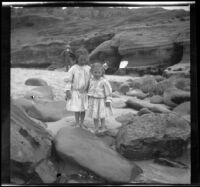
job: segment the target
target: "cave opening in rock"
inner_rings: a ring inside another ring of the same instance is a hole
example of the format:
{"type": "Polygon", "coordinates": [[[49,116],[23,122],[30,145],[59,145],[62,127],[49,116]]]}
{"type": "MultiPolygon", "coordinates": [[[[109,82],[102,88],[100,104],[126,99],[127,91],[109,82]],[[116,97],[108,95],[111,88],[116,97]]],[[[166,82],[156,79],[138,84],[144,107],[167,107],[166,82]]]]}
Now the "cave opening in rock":
{"type": "Polygon", "coordinates": [[[169,65],[173,65],[178,63],[182,60],[183,54],[183,45],[184,44],[180,43],[175,42],[173,48],[173,53],[171,59],[171,64],[169,65]]]}
{"type": "Polygon", "coordinates": [[[119,52],[118,49],[118,47],[116,47],[112,46],[112,48],[114,52],[115,59],[109,64],[108,63],[109,68],[106,70],[106,74],[113,74],[117,72],[119,68],[120,63],[122,59],[122,57],[119,52]]]}

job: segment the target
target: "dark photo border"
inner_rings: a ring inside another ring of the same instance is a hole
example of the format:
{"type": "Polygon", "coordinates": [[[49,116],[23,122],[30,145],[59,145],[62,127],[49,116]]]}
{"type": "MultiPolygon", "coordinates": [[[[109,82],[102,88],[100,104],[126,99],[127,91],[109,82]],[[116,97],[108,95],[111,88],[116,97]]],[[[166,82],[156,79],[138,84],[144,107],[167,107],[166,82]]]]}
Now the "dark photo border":
{"type": "MultiPolygon", "coordinates": [[[[10,119],[10,22],[11,6],[3,6],[1,16],[1,35],[2,40],[1,47],[1,107],[1,183],[5,185],[10,183],[10,119]]],[[[196,1],[195,4],[190,4],[190,19],[191,31],[190,29],[191,37],[191,48],[190,52],[191,60],[191,185],[195,185],[200,184],[200,169],[199,156],[200,158],[199,149],[199,132],[198,121],[199,123],[198,114],[198,93],[199,79],[198,75],[199,53],[198,49],[199,45],[199,34],[200,32],[198,23],[199,19],[197,15],[199,7],[196,1]]],[[[113,3],[108,4],[103,1],[100,5],[96,2],[83,1],[72,1],[68,2],[66,1],[54,2],[56,1],[50,2],[51,1],[40,4],[42,3],[29,5],[30,4],[21,5],[17,5],[23,7],[50,7],[55,6],[59,7],[66,6],[78,6],[82,7],[87,6],[121,6],[150,6],[148,5],[141,5],[123,4],[123,1],[120,1],[117,5],[113,3]]],[[[184,4],[172,5],[166,5],[169,6],[183,6],[189,4],[184,4]]],[[[158,184],[150,184],[154,186],[158,184]]],[[[67,183],[62,186],[68,185],[67,183]]],[[[55,184],[58,185],[63,185],[61,184],[55,184]]],[[[54,186],[54,184],[51,185],[54,186]]]]}

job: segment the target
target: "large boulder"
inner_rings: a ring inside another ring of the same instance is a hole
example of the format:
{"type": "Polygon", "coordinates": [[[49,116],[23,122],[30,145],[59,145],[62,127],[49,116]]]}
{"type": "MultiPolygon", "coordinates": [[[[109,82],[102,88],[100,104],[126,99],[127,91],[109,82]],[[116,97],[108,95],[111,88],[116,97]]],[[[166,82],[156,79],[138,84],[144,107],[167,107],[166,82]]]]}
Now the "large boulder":
{"type": "Polygon", "coordinates": [[[139,89],[133,89],[127,92],[126,93],[127,96],[131,96],[139,98],[139,99],[143,99],[147,97],[148,95],[148,93],[145,94],[144,92],[139,89]]]}
{"type": "Polygon", "coordinates": [[[118,91],[120,86],[121,86],[122,83],[121,82],[109,80],[110,86],[111,84],[112,90],[113,92],[118,91]]]}
{"type": "Polygon", "coordinates": [[[111,40],[108,40],[102,43],[91,52],[89,56],[90,58],[91,63],[95,62],[97,60],[103,62],[107,62],[108,66],[108,69],[105,71],[108,73],[112,73],[116,72],[119,66],[121,60],[121,56],[119,54],[117,50],[117,48],[112,46],[111,40]]]}
{"type": "Polygon", "coordinates": [[[115,108],[125,108],[126,106],[125,100],[124,102],[121,98],[112,98],[112,107],[115,108]]]}
{"type": "Polygon", "coordinates": [[[127,31],[123,31],[115,35],[111,41],[112,45],[110,46],[118,47],[119,54],[122,56],[122,60],[125,60],[129,62],[127,69],[128,73],[132,72],[146,74],[150,73],[153,74],[158,74],[162,72],[165,68],[172,64],[178,63],[182,57],[182,52],[181,54],[182,47],[181,42],[186,38],[190,37],[186,36],[175,43],[173,40],[176,34],[177,33],[170,33],[169,28],[166,27],[165,29],[161,30],[155,27],[152,27],[147,30],[143,28],[139,30],[127,31]]]}
{"type": "Polygon", "coordinates": [[[183,116],[188,115],[192,114],[191,113],[191,103],[189,102],[186,102],[182,103],[173,109],[173,111],[183,116]]]}
{"type": "Polygon", "coordinates": [[[124,83],[122,84],[121,84],[118,90],[119,92],[126,95],[126,94],[129,90],[130,89],[128,84],[124,83]]]}
{"type": "Polygon", "coordinates": [[[171,107],[175,107],[180,104],[187,101],[190,101],[190,92],[181,90],[176,88],[172,88],[165,90],[165,91],[163,95],[163,100],[165,104],[171,107]]]}
{"type": "Polygon", "coordinates": [[[47,86],[41,86],[37,87],[32,89],[33,90],[27,91],[27,92],[24,97],[28,99],[39,100],[37,99],[48,100],[53,100],[54,98],[54,94],[52,88],[53,87],[47,86]]]}
{"type": "MultiPolygon", "coordinates": [[[[96,48],[98,46],[105,41],[110,40],[114,35],[114,33],[100,33],[98,34],[93,36],[87,37],[89,38],[84,39],[84,45],[86,49],[90,52],[96,48]]],[[[73,48],[73,45],[72,46],[73,48]]]]}
{"type": "Polygon", "coordinates": [[[126,113],[119,116],[115,118],[116,120],[122,124],[128,124],[130,121],[131,123],[134,118],[135,114],[131,112],[128,113],[126,113]]]}
{"type": "Polygon", "coordinates": [[[103,135],[99,135],[99,138],[106,144],[111,147],[112,146],[115,144],[115,138],[112,137],[104,134],[103,135]]]}
{"type": "Polygon", "coordinates": [[[176,76],[171,76],[170,78],[157,82],[157,83],[154,90],[153,91],[154,94],[159,95],[163,95],[163,93],[167,90],[172,88],[176,88],[184,91],[190,91],[190,80],[191,79],[182,77],[176,76]]]}
{"type": "Polygon", "coordinates": [[[136,114],[139,116],[141,116],[145,114],[154,113],[152,111],[147,108],[144,108],[140,109],[140,111],[136,114]]]}
{"type": "Polygon", "coordinates": [[[159,104],[163,103],[163,97],[159,95],[155,95],[150,98],[150,102],[154,104],[159,104]]]}
{"type": "Polygon", "coordinates": [[[10,135],[11,139],[10,148],[10,161],[11,181],[17,184],[31,184],[48,183],[52,183],[56,181],[57,172],[50,158],[51,154],[52,139],[53,139],[52,135],[44,128],[36,123],[31,119],[28,116],[18,105],[16,105],[14,101],[11,101],[10,128],[10,135]]]}
{"type": "Polygon", "coordinates": [[[166,112],[170,112],[169,107],[167,107],[161,104],[153,104],[147,101],[142,100],[134,98],[130,98],[132,99],[128,99],[126,102],[127,107],[134,108],[132,109],[139,110],[143,108],[147,108],[153,112],[160,113],[166,112]]]}
{"type": "Polygon", "coordinates": [[[40,78],[30,78],[25,81],[25,85],[36,86],[48,86],[47,82],[44,80],[40,78]]]}
{"type": "Polygon", "coordinates": [[[80,128],[72,128],[67,127],[60,129],[55,138],[55,147],[57,152],[63,159],[70,160],[77,163],[83,167],[93,172],[99,176],[109,181],[116,182],[129,182],[133,178],[137,177],[141,173],[141,169],[135,165],[133,165],[119,155],[101,140],[97,137],[88,131],[80,128]]]}
{"type": "Polygon", "coordinates": [[[121,82],[109,80],[110,84],[112,88],[113,93],[114,92],[118,92],[120,94],[126,94],[126,92],[128,92],[130,88],[128,83],[121,82]]]}
{"type": "Polygon", "coordinates": [[[168,67],[164,70],[163,75],[164,76],[168,78],[172,76],[177,76],[188,77],[189,79],[190,75],[190,63],[179,63],[177,64],[168,67]]]}
{"type": "Polygon", "coordinates": [[[180,89],[184,91],[190,91],[191,82],[190,78],[179,78],[175,77],[174,79],[172,78],[173,81],[175,78],[175,84],[174,84],[176,88],[180,89]]]}
{"type": "Polygon", "coordinates": [[[70,116],[73,114],[71,111],[67,111],[66,108],[66,101],[62,100],[56,101],[48,101],[38,100],[36,101],[23,98],[19,98],[21,99],[15,99],[16,104],[24,109],[29,116],[43,122],[50,122],[57,121],[63,118],[63,117],[70,116]]]}
{"type": "Polygon", "coordinates": [[[12,100],[15,104],[16,105],[22,109],[23,109],[27,114],[29,110],[33,107],[34,103],[32,102],[31,101],[31,100],[24,98],[19,98],[17,99],[12,99],[12,100]]]}
{"type": "Polygon", "coordinates": [[[114,35],[115,34],[111,32],[105,33],[104,33],[98,32],[100,33],[90,34],[85,37],[77,38],[74,40],[70,42],[71,48],[72,46],[73,51],[77,50],[80,46],[84,46],[88,51],[90,53],[92,51],[98,46],[102,43],[106,41],[111,39],[114,35]]]}
{"type": "Polygon", "coordinates": [[[113,91],[115,92],[112,92],[112,97],[115,98],[120,98],[121,95],[122,94],[117,91],[113,91]]]}
{"type": "Polygon", "coordinates": [[[188,122],[184,119],[174,114],[170,113],[164,114],[145,114],[141,116],[135,117],[132,123],[128,123],[127,125],[123,125],[120,129],[118,135],[116,139],[116,147],[120,154],[124,155],[123,156],[132,160],[137,160],[150,159],[160,157],[177,157],[181,156],[183,152],[186,148],[189,141],[190,135],[190,126],[188,122]]]}
{"type": "Polygon", "coordinates": [[[153,95],[157,87],[156,88],[157,83],[156,78],[155,80],[154,76],[145,76],[143,77],[134,79],[130,84],[131,84],[130,87],[134,89],[139,89],[146,94],[148,94],[153,95]]]}
{"type": "Polygon", "coordinates": [[[154,94],[156,95],[158,95],[162,96],[165,91],[166,90],[170,88],[174,88],[174,81],[173,81],[169,79],[164,79],[166,80],[161,81],[156,84],[156,89],[155,87],[154,94]]]}
{"type": "Polygon", "coordinates": [[[187,51],[187,56],[189,56],[188,46],[189,46],[189,32],[188,26],[186,26],[187,34],[183,35],[178,31],[178,28],[176,32],[171,32],[171,27],[166,26],[165,29],[160,29],[160,27],[148,27],[148,30],[144,27],[137,29],[123,31],[116,33],[114,37],[110,40],[105,42],[92,51],[91,55],[91,59],[95,58],[99,60],[106,61],[111,61],[110,65],[114,65],[118,68],[120,60],[129,62],[126,68],[126,73],[138,73],[143,75],[146,74],[161,74],[168,66],[173,65],[181,61],[181,60],[185,62],[184,58],[185,59],[183,51],[187,51]],[[183,36],[179,37],[180,33],[182,35],[183,36]]]}
{"type": "Polygon", "coordinates": [[[28,111],[28,115],[32,117],[40,120],[44,122],[50,122],[57,121],[67,116],[72,115],[72,112],[66,110],[66,102],[61,100],[59,101],[40,101],[34,104],[32,108],[28,111]]]}

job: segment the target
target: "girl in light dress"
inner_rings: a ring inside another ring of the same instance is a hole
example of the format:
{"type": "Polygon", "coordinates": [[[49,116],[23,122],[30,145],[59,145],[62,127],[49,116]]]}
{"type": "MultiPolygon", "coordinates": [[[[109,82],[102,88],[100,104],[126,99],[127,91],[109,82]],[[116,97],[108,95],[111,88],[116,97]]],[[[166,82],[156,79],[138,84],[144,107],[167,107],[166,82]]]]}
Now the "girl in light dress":
{"type": "Polygon", "coordinates": [[[69,70],[65,79],[66,84],[65,87],[66,97],[65,95],[66,103],[66,109],[69,111],[73,111],[75,115],[75,119],[76,123],[75,126],[78,126],[83,127],[84,117],[85,119],[85,111],[87,110],[88,106],[88,98],[87,94],[90,76],[90,66],[88,65],[89,61],[88,53],[86,49],[82,48],[80,48],[80,49],[76,51],[77,64],[73,65],[69,70]]]}
{"type": "Polygon", "coordinates": [[[92,75],[90,79],[88,93],[88,106],[87,115],[88,117],[93,118],[94,122],[95,129],[95,133],[106,129],[105,118],[112,115],[112,109],[111,105],[112,99],[112,89],[110,84],[106,78],[105,80],[104,73],[104,68],[102,64],[100,63],[93,63],[91,67],[91,73],[92,75]]]}

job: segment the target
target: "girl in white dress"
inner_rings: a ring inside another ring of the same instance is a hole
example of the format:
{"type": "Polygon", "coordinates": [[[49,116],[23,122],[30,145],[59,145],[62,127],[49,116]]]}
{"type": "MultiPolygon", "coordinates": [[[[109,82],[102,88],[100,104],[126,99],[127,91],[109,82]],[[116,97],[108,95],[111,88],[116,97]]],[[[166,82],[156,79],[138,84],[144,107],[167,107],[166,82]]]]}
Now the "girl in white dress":
{"type": "Polygon", "coordinates": [[[91,67],[91,73],[92,75],[90,80],[88,93],[89,99],[88,103],[89,101],[88,107],[87,116],[93,118],[94,121],[95,131],[96,132],[102,129],[102,131],[105,127],[106,129],[105,118],[112,115],[112,109],[111,105],[112,99],[112,89],[110,84],[106,78],[105,80],[104,73],[104,68],[101,63],[93,63],[91,67]],[[99,121],[100,123],[102,125],[99,125],[99,121]]]}
{"type": "Polygon", "coordinates": [[[87,65],[89,61],[88,55],[86,54],[79,54],[77,57],[77,64],[73,65],[69,70],[67,73],[67,77],[65,79],[66,84],[65,89],[66,95],[65,99],[67,100],[66,108],[68,111],[72,111],[75,113],[75,117],[76,125],[74,126],[80,125],[78,126],[83,127],[83,124],[85,116],[85,111],[87,110],[88,106],[88,99],[87,92],[89,83],[90,75],[90,66],[87,65]]]}

